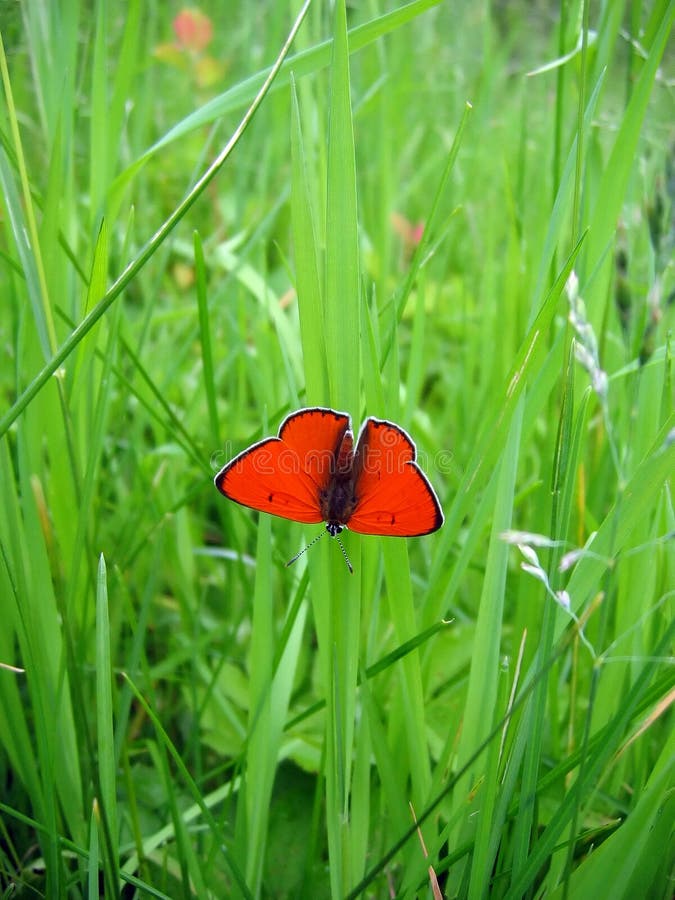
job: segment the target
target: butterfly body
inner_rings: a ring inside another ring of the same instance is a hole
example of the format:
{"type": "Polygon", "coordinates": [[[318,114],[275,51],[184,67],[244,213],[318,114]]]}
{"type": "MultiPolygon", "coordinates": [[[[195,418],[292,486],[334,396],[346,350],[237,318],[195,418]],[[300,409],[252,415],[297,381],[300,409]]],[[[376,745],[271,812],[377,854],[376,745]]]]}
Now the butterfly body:
{"type": "Polygon", "coordinates": [[[312,407],[290,414],[280,426],[278,437],[265,439],[253,445],[230,461],[216,476],[215,483],[220,492],[241,505],[307,524],[325,522],[327,531],[334,537],[346,527],[359,533],[400,536],[423,535],[436,530],[443,524],[443,514],[433,489],[416,462],[416,446],[404,430],[393,423],[371,417],[365,421],[355,446],[349,415],[321,407],[312,407]]]}
{"type": "Polygon", "coordinates": [[[327,529],[332,535],[339,534],[346,525],[356,507],[358,499],[355,494],[353,472],[353,440],[351,432],[347,431],[338,450],[336,457],[335,473],[324,487],[319,491],[319,503],[322,519],[326,524],[327,529]]]}

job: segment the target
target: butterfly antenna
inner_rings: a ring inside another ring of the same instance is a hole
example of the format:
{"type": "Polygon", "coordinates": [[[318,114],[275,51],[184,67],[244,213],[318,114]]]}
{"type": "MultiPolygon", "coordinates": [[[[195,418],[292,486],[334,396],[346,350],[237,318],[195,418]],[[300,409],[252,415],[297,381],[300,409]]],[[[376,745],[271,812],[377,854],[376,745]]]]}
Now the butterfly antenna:
{"type": "Polygon", "coordinates": [[[286,567],[289,567],[295,562],[313,545],[322,537],[328,532],[322,531],[317,535],[304,547],[294,556],[286,563],[286,567]]]}
{"type": "MultiPolygon", "coordinates": [[[[312,546],[322,537],[329,532],[323,531],[317,535],[304,547],[286,563],[286,567],[289,567],[312,546]]],[[[341,550],[346,564],[350,573],[353,574],[353,568],[350,561],[344,546],[338,535],[336,534],[332,536],[336,538],[341,550]]]]}
{"type": "Polygon", "coordinates": [[[343,555],[346,564],[350,573],[353,574],[353,568],[350,561],[344,546],[338,535],[336,533],[335,537],[339,545],[343,555]]]}

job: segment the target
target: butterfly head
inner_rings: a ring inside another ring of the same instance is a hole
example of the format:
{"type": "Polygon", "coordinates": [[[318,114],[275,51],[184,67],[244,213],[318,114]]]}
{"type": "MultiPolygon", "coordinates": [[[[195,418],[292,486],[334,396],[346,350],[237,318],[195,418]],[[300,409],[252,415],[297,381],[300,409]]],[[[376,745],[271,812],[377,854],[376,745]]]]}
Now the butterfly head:
{"type": "Polygon", "coordinates": [[[338,535],[344,530],[345,526],[336,521],[330,521],[326,523],[326,531],[323,531],[318,534],[290,560],[286,564],[287,567],[291,565],[313,545],[313,544],[327,533],[332,537],[336,538],[342,553],[349,572],[353,575],[353,568],[346,551],[338,535]]]}

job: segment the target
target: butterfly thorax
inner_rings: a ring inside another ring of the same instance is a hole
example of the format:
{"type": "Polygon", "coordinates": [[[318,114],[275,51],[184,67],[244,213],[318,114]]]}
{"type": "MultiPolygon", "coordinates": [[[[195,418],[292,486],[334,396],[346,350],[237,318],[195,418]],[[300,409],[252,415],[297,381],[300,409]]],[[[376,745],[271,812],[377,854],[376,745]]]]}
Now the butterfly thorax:
{"type": "Polygon", "coordinates": [[[328,530],[332,533],[331,528],[337,533],[346,525],[356,506],[356,498],[354,494],[354,485],[351,472],[344,474],[336,474],[320,495],[320,504],[322,517],[327,523],[328,530]],[[340,526],[339,530],[334,526],[340,526]]]}

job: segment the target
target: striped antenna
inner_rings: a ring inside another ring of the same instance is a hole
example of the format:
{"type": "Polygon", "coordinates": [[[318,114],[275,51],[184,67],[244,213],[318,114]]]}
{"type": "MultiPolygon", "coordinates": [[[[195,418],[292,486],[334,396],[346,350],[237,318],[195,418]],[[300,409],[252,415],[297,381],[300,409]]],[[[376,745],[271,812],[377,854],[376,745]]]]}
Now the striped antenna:
{"type": "Polygon", "coordinates": [[[290,567],[294,563],[313,545],[322,537],[328,532],[322,531],[317,535],[304,547],[294,556],[286,563],[286,567],[290,567]]]}
{"type": "Polygon", "coordinates": [[[353,574],[353,568],[350,561],[344,546],[339,536],[337,534],[334,536],[338,543],[342,552],[344,559],[350,573],[353,574]]]}

